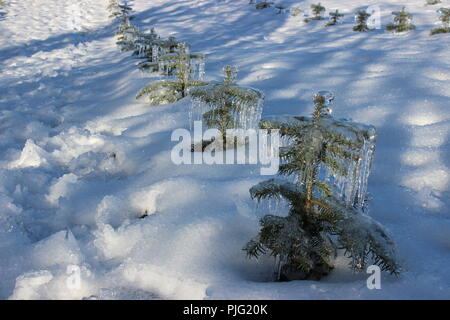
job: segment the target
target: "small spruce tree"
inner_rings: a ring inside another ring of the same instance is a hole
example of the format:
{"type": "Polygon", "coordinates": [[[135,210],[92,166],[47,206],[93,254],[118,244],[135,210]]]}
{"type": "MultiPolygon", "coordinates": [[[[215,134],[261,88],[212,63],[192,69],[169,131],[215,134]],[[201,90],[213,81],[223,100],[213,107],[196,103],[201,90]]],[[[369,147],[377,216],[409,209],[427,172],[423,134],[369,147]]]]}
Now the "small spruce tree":
{"type": "Polygon", "coordinates": [[[365,10],[359,10],[356,15],[356,22],[357,24],[353,27],[353,31],[358,31],[360,32],[369,31],[370,29],[367,24],[368,18],[372,15],[365,10]]]}
{"type": "Polygon", "coordinates": [[[432,35],[443,33],[450,33],[450,8],[440,8],[437,12],[440,14],[439,19],[442,25],[441,27],[432,29],[431,34],[432,35]]]}
{"type": "Polygon", "coordinates": [[[394,15],[394,23],[389,24],[386,26],[386,30],[391,31],[399,32],[403,32],[416,29],[415,28],[415,27],[412,23],[412,15],[406,11],[405,7],[403,7],[401,11],[391,13],[394,15]]]}
{"type": "Polygon", "coordinates": [[[273,2],[269,2],[266,0],[262,0],[262,2],[256,4],[255,8],[259,10],[271,7],[273,4],[273,2]]]}
{"type": "Polygon", "coordinates": [[[325,11],[326,10],[324,6],[321,5],[321,3],[317,3],[319,4],[315,4],[311,5],[311,8],[314,15],[314,19],[316,20],[320,20],[323,19],[322,15],[325,11]]]}
{"type": "Polygon", "coordinates": [[[311,21],[314,20],[322,20],[324,19],[322,15],[326,10],[326,8],[319,3],[317,4],[315,4],[311,5],[311,8],[313,15],[311,18],[308,18],[304,20],[306,23],[311,21]]]}
{"type": "Polygon", "coordinates": [[[122,52],[123,51],[127,51],[134,50],[135,48],[135,41],[139,35],[139,31],[130,21],[126,19],[124,23],[120,24],[116,33],[118,36],[116,44],[121,47],[122,52]]]}
{"type": "Polygon", "coordinates": [[[119,5],[119,4],[118,0],[109,0],[109,3],[107,9],[110,11],[112,11],[116,9],[119,5]]]}
{"type": "Polygon", "coordinates": [[[426,5],[435,5],[441,3],[441,0],[427,0],[426,5]]]}
{"type": "Polygon", "coordinates": [[[134,46],[134,42],[139,32],[135,26],[131,22],[133,17],[129,15],[133,8],[128,6],[126,2],[123,5],[119,4],[118,0],[110,0],[108,7],[107,7],[110,12],[111,10],[111,17],[117,18],[120,22],[116,35],[118,35],[117,45],[119,45],[123,51],[133,50],[134,46]]]}
{"type": "Polygon", "coordinates": [[[345,15],[338,12],[340,11],[337,10],[333,12],[329,12],[330,20],[326,25],[327,26],[332,26],[338,24],[339,20],[345,15]]]}
{"type": "Polygon", "coordinates": [[[395,259],[394,243],[382,226],[354,206],[339,199],[331,182],[321,177],[321,170],[326,169],[340,176],[348,174],[343,162],[359,161],[364,142],[374,135],[373,129],[362,130],[340,121],[334,120],[330,115],[329,93],[321,92],[314,97],[315,108],[312,118],[296,117],[295,121],[286,122],[268,121],[262,123],[262,127],[268,129],[280,129],[280,136],[290,138],[290,145],[280,150],[281,165],[278,173],[291,178],[288,180],[277,178],[262,182],[250,189],[251,197],[259,201],[263,199],[284,198],[289,206],[288,216],[265,215],[260,221],[261,229],[258,236],[250,241],[244,248],[250,257],[257,257],[268,252],[279,260],[277,280],[319,279],[330,272],[338,249],[344,249],[345,253],[350,259],[350,267],[354,270],[361,270],[371,263],[379,265],[381,269],[396,274],[401,270],[395,259]],[[350,134],[344,135],[345,130],[350,134]]]}
{"type": "Polygon", "coordinates": [[[138,99],[146,96],[151,105],[158,105],[170,103],[173,103],[187,96],[188,94],[188,88],[195,86],[203,86],[207,84],[206,82],[200,80],[194,79],[194,67],[190,60],[200,57],[200,54],[191,54],[189,51],[189,46],[185,43],[178,43],[178,53],[161,57],[160,58],[159,63],[163,62],[163,69],[170,70],[170,75],[175,74],[177,79],[173,80],[164,80],[153,82],[139,91],[136,97],[138,99]]]}
{"type": "Polygon", "coordinates": [[[299,15],[299,14],[304,11],[299,7],[301,6],[294,6],[296,7],[292,7],[290,10],[290,12],[291,16],[295,16],[294,17],[299,15]]]}
{"type": "Polygon", "coordinates": [[[201,116],[208,128],[214,128],[219,129],[221,142],[224,148],[227,148],[226,129],[236,129],[239,125],[237,117],[240,114],[248,112],[258,112],[257,108],[264,98],[262,93],[257,90],[237,85],[236,80],[237,72],[236,68],[227,65],[224,69],[224,81],[217,83],[213,83],[207,86],[192,88],[189,91],[191,97],[195,100],[208,105],[209,109],[201,116]]]}
{"type": "MultiPolygon", "coordinates": [[[[204,63],[205,56],[200,53],[191,53],[189,44],[185,43],[177,43],[176,47],[174,47],[172,51],[171,41],[176,40],[173,38],[169,38],[169,41],[164,44],[169,47],[167,51],[168,53],[162,55],[158,54],[157,60],[159,67],[159,72],[163,75],[167,76],[178,75],[179,72],[190,71],[185,75],[193,76],[196,70],[195,67],[200,67],[200,65],[204,63]]],[[[159,45],[156,46],[160,49],[159,45]]]]}
{"type": "Polygon", "coordinates": [[[112,12],[110,16],[119,19],[123,19],[123,17],[127,17],[127,19],[131,20],[135,18],[131,15],[132,9],[126,2],[124,4],[120,4],[115,0],[111,0],[108,9],[112,12]]]}

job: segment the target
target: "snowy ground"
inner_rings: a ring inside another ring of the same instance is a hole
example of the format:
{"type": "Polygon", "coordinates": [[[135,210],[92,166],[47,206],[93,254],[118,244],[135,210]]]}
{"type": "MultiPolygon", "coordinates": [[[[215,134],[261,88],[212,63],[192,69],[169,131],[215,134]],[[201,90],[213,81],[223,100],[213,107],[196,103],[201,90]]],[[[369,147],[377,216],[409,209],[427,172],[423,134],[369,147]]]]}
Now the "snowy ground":
{"type": "MultiPolygon", "coordinates": [[[[163,38],[172,35],[191,44],[193,50],[207,54],[206,77],[218,80],[225,64],[238,65],[240,83],[260,89],[267,95],[263,115],[294,114],[306,115],[312,111],[311,95],[317,91],[327,89],[336,93],[335,115],[378,126],[379,136],[369,190],[373,198],[370,214],[389,228],[396,241],[405,270],[398,278],[383,274],[381,290],[367,290],[365,274],[351,274],[342,258],[338,258],[336,271],[322,281],[269,282],[273,265],[272,259],[248,260],[241,248],[258,231],[258,219],[267,212],[256,209],[248,194],[249,187],[264,179],[256,166],[174,166],[170,160],[171,134],[174,129],[188,126],[189,99],[167,106],[150,107],[133,99],[136,92],[151,80],[137,70],[134,59],[116,48],[114,34],[116,24],[108,17],[107,0],[81,0],[73,2],[54,0],[8,0],[8,5],[0,11],[0,299],[80,299],[85,298],[130,299],[307,299],[450,298],[450,74],[449,35],[429,36],[429,30],[434,27],[436,6],[424,6],[425,0],[393,1],[321,1],[328,8],[346,13],[343,24],[325,29],[322,22],[303,23],[302,18],[276,13],[274,9],[256,10],[245,0],[131,0],[137,23],[143,29],[154,27],[163,38]],[[413,14],[417,30],[400,36],[380,30],[367,33],[352,32],[353,12],[372,4],[380,4],[383,26],[391,21],[390,12],[404,5],[413,14]],[[68,268],[72,264],[81,269],[81,288],[68,290],[68,268]],[[144,219],[138,219],[145,211],[150,215],[144,219]]],[[[312,1],[283,1],[289,6],[297,3],[307,11],[312,1]]],[[[447,0],[441,6],[450,6],[447,0]]]]}

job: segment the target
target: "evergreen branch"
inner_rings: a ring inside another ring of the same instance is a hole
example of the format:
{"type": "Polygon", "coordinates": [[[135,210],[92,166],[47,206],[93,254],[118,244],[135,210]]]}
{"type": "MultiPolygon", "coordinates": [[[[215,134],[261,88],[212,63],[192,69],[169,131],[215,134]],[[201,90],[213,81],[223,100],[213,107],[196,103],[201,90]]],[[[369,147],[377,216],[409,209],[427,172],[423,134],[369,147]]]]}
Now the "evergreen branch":
{"type": "Polygon", "coordinates": [[[369,255],[375,264],[379,265],[382,270],[387,271],[393,274],[397,274],[401,271],[401,267],[396,261],[395,244],[381,225],[370,217],[362,213],[354,213],[349,215],[339,223],[338,240],[341,247],[346,250],[347,254],[351,259],[351,266],[354,270],[365,268],[368,262],[369,255]]]}
{"type": "Polygon", "coordinates": [[[314,184],[316,187],[320,189],[323,195],[323,196],[328,197],[332,196],[332,192],[331,188],[327,183],[320,181],[315,181],[314,184]]]}
{"type": "Polygon", "coordinates": [[[333,155],[332,156],[336,157],[338,156],[345,159],[352,159],[353,157],[352,153],[343,147],[341,146],[335,145],[337,144],[326,143],[325,146],[325,151],[330,153],[333,155]]]}
{"type": "Polygon", "coordinates": [[[284,163],[279,165],[279,174],[282,175],[288,176],[299,172],[300,171],[304,171],[306,168],[306,164],[302,162],[298,162],[290,161],[291,162],[284,163]]]}
{"type": "Polygon", "coordinates": [[[287,136],[292,138],[301,139],[305,133],[307,128],[313,125],[310,123],[287,123],[275,121],[268,121],[264,121],[260,123],[260,129],[278,129],[282,138],[287,136]]]}
{"type": "Polygon", "coordinates": [[[182,89],[179,83],[175,81],[157,81],[148,85],[139,91],[135,99],[139,99],[146,96],[151,105],[157,105],[170,103],[174,103],[182,98],[182,89]]]}
{"type": "Polygon", "coordinates": [[[260,241],[259,237],[256,237],[256,238],[249,241],[243,249],[243,250],[247,252],[248,257],[254,258],[258,259],[260,255],[266,254],[266,250],[260,241]]]}
{"type": "Polygon", "coordinates": [[[334,158],[324,154],[321,159],[324,164],[333,172],[341,176],[347,176],[348,174],[347,170],[334,158]]]}
{"type": "Polygon", "coordinates": [[[304,201],[304,197],[303,192],[296,184],[283,180],[274,178],[260,183],[250,189],[250,194],[252,198],[261,201],[262,199],[273,198],[278,198],[281,196],[293,203],[298,203],[304,201]]]}

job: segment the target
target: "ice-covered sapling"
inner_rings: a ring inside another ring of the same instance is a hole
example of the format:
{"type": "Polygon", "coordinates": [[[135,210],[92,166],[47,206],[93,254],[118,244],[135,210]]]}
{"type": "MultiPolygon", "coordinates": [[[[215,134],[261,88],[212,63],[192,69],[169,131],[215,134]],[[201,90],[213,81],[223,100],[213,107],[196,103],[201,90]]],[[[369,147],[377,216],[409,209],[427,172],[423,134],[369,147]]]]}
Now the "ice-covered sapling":
{"type": "Polygon", "coordinates": [[[333,119],[330,115],[331,111],[330,103],[333,97],[329,92],[321,92],[314,97],[315,108],[312,117],[297,117],[288,121],[266,121],[260,125],[266,129],[279,129],[282,137],[288,138],[289,144],[280,149],[280,173],[288,179],[274,178],[260,183],[250,189],[251,197],[259,201],[266,199],[285,199],[289,208],[287,216],[277,215],[266,215],[260,220],[261,228],[260,233],[243,248],[251,258],[267,253],[278,259],[277,280],[319,279],[332,270],[338,249],[343,249],[350,262],[350,267],[354,270],[362,270],[370,264],[377,264],[384,270],[396,274],[401,270],[395,258],[395,245],[384,228],[361,210],[360,202],[355,201],[356,193],[347,199],[339,191],[335,181],[341,179],[351,182],[354,190],[361,190],[357,185],[362,177],[368,177],[368,172],[356,169],[363,160],[367,143],[373,145],[376,131],[373,127],[333,119]]]}
{"type": "Polygon", "coordinates": [[[273,4],[273,2],[268,2],[267,0],[263,0],[262,2],[256,4],[256,9],[259,9],[257,10],[268,8],[272,6],[273,4]]]}
{"type": "Polygon", "coordinates": [[[317,20],[323,19],[322,15],[325,11],[326,10],[324,6],[321,5],[321,3],[317,3],[319,4],[315,4],[311,5],[312,13],[313,11],[314,16],[313,18],[317,20]]]}
{"type": "Polygon", "coordinates": [[[357,24],[353,27],[353,31],[357,31],[361,32],[365,31],[369,31],[370,29],[367,24],[368,18],[372,15],[365,10],[359,10],[356,15],[355,19],[357,24]]]}
{"type": "Polygon", "coordinates": [[[426,3],[426,5],[434,5],[438,4],[442,2],[441,0],[427,0],[426,3]]]}
{"type": "Polygon", "coordinates": [[[329,12],[330,20],[326,25],[327,26],[332,26],[338,24],[339,20],[345,15],[338,12],[340,11],[337,10],[333,12],[329,12]]]}
{"type": "Polygon", "coordinates": [[[227,146],[226,133],[227,129],[235,129],[239,128],[248,129],[249,126],[257,126],[261,113],[261,106],[264,98],[262,93],[256,89],[240,86],[236,83],[237,69],[227,65],[224,69],[224,78],[222,82],[212,83],[206,86],[191,88],[189,91],[194,103],[206,105],[208,110],[202,114],[202,119],[208,128],[216,128],[220,133],[219,139],[225,149],[227,146]]]}
{"type": "Polygon", "coordinates": [[[302,8],[301,10],[299,6],[294,6],[296,7],[292,7],[290,10],[290,12],[291,16],[295,16],[294,17],[299,15],[299,14],[303,12],[302,8]]]}
{"type": "MultiPolygon", "coordinates": [[[[192,79],[196,78],[200,79],[203,77],[203,73],[205,60],[205,56],[200,53],[192,53],[190,50],[190,46],[186,43],[178,43],[174,52],[173,52],[171,47],[166,49],[168,49],[168,53],[161,55],[161,50],[157,57],[159,72],[163,75],[168,76],[177,75],[177,78],[180,74],[180,71],[190,71],[186,73],[192,79]]],[[[169,43],[165,42],[166,45],[170,46],[170,41],[174,40],[174,38],[169,39],[169,43]]],[[[160,45],[156,45],[157,49],[161,49],[160,45]]]]}
{"type": "Polygon", "coordinates": [[[441,27],[436,28],[432,29],[431,33],[432,35],[436,34],[445,33],[449,33],[450,31],[450,8],[441,8],[438,10],[439,16],[439,20],[441,24],[441,27]]]}
{"type": "Polygon", "coordinates": [[[134,42],[137,38],[139,34],[139,30],[127,19],[125,19],[119,26],[116,35],[118,35],[117,42],[116,42],[118,46],[120,46],[122,51],[127,51],[134,50],[135,46],[134,42]]]}
{"type": "Polygon", "coordinates": [[[111,16],[109,17],[114,17],[117,15],[114,13],[119,11],[119,4],[118,0],[109,0],[109,3],[107,9],[111,12],[111,16]]]}
{"type": "Polygon", "coordinates": [[[406,11],[405,7],[403,7],[401,11],[391,13],[394,15],[394,23],[389,24],[386,26],[386,30],[391,31],[399,32],[403,32],[416,29],[415,28],[415,27],[412,23],[412,15],[406,11]]]}
{"type": "Polygon", "coordinates": [[[111,0],[109,4],[108,8],[111,12],[111,16],[110,17],[120,18],[126,16],[128,17],[131,21],[134,17],[129,14],[132,12],[132,8],[125,2],[124,4],[120,4],[115,0],[111,0]]]}
{"type": "Polygon", "coordinates": [[[195,86],[203,86],[207,84],[206,82],[199,80],[195,78],[196,65],[191,61],[200,57],[199,54],[191,54],[188,45],[184,43],[180,43],[178,46],[178,52],[168,56],[160,57],[159,63],[163,65],[165,70],[171,70],[171,74],[176,74],[176,79],[172,80],[163,80],[154,82],[145,87],[137,94],[136,98],[139,99],[146,96],[151,105],[157,105],[171,103],[175,102],[187,96],[188,92],[188,88],[195,86]]]}
{"type": "Polygon", "coordinates": [[[314,20],[322,20],[324,19],[322,15],[326,10],[326,8],[319,3],[317,4],[312,4],[311,6],[311,10],[313,14],[313,16],[304,20],[306,22],[308,22],[314,20]]]}
{"type": "Polygon", "coordinates": [[[111,11],[115,9],[117,6],[118,8],[119,3],[118,0],[109,0],[109,3],[107,9],[111,11]]]}
{"type": "Polygon", "coordinates": [[[112,12],[111,17],[114,17],[120,21],[116,35],[118,35],[117,43],[123,51],[128,51],[134,49],[134,42],[137,37],[139,33],[138,29],[130,22],[134,17],[129,15],[132,9],[126,2],[122,5],[116,0],[111,0],[107,8],[112,12]]]}

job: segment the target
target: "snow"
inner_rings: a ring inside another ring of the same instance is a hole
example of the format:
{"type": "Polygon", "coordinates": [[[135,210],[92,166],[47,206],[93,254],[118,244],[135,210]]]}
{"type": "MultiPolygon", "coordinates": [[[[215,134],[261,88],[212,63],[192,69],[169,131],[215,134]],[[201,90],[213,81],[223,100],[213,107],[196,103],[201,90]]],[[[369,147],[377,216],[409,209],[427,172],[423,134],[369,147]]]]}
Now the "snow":
{"type": "MultiPolygon", "coordinates": [[[[117,48],[114,34],[117,25],[109,16],[107,0],[81,0],[74,2],[51,0],[7,0],[8,5],[0,10],[0,247],[0,299],[9,299],[361,299],[450,299],[450,144],[450,75],[449,34],[429,35],[437,19],[436,6],[424,6],[425,0],[386,1],[381,4],[375,0],[321,1],[327,9],[344,13],[343,24],[325,28],[323,20],[303,24],[303,15],[276,14],[276,9],[257,10],[245,0],[177,0],[129,1],[136,14],[135,22],[142,31],[154,28],[164,38],[171,36],[191,44],[192,51],[206,54],[206,80],[221,81],[223,65],[236,65],[239,70],[237,83],[260,90],[266,95],[262,116],[309,115],[313,109],[312,95],[322,89],[335,93],[333,116],[377,126],[378,135],[372,173],[368,188],[372,198],[369,215],[388,228],[398,246],[398,252],[405,270],[399,277],[382,274],[382,290],[368,290],[366,286],[367,273],[351,274],[342,255],[337,258],[335,271],[321,281],[270,282],[275,261],[267,256],[258,261],[248,260],[241,248],[258,232],[258,218],[284,207],[271,204],[256,206],[249,196],[249,188],[265,179],[256,165],[174,165],[170,159],[172,130],[189,127],[190,100],[186,99],[174,104],[154,107],[135,99],[135,94],[155,77],[138,71],[135,58],[117,48]],[[416,30],[401,35],[378,29],[368,33],[353,32],[353,11],[378,3],[383,26],[393,21],[391,13],[405,5],[412,14],[416,30]],[[81,284],[79,288],[67,289],[68,270],[79,265],[81,284]]],[[[288,7],[298,5],[309,14],[310,1],[286,1],[281,2],[288,7]]],[[[450,6],[449,0],[438,6],[450,6]]]]}

